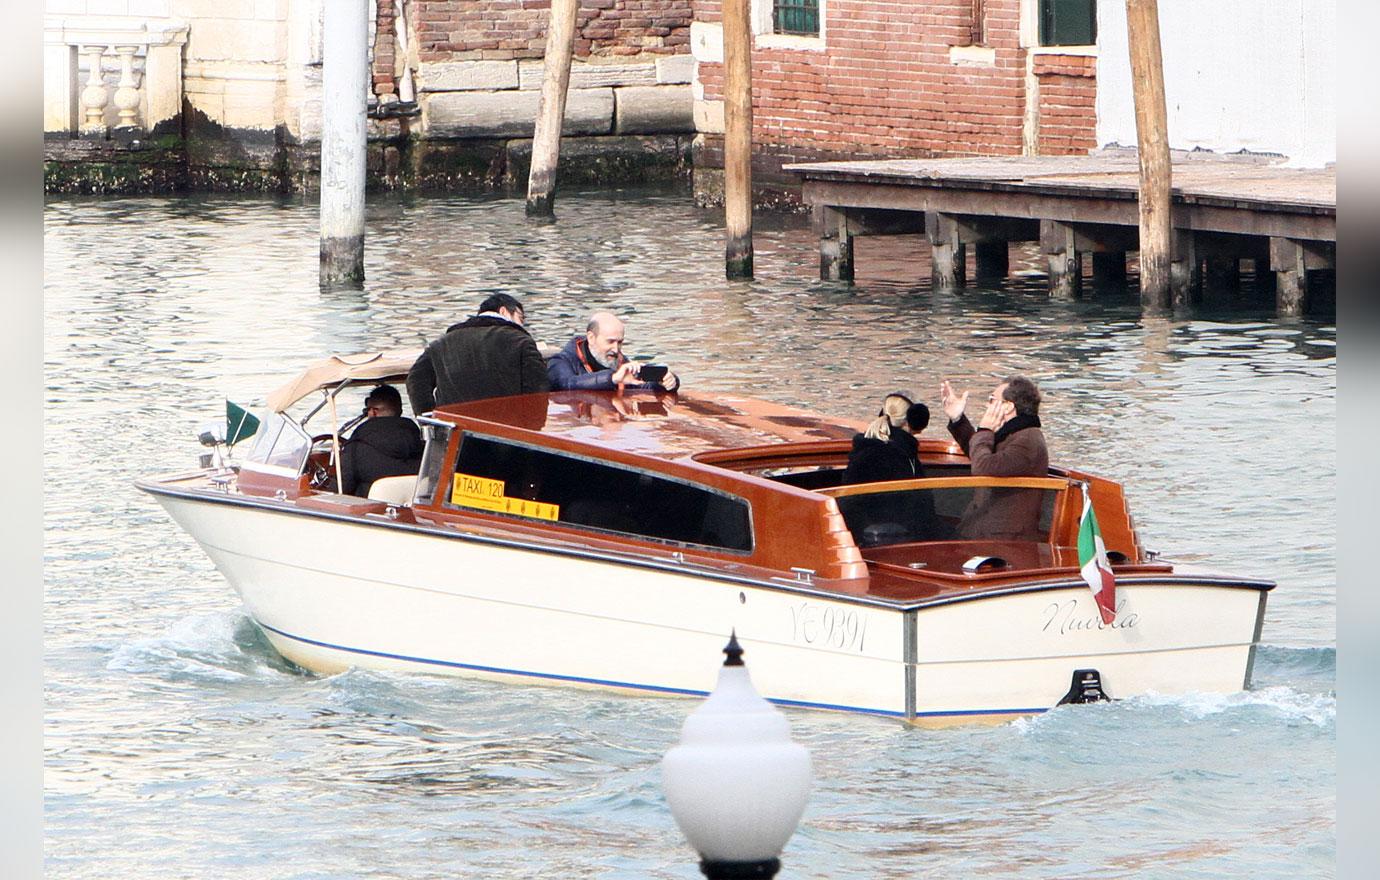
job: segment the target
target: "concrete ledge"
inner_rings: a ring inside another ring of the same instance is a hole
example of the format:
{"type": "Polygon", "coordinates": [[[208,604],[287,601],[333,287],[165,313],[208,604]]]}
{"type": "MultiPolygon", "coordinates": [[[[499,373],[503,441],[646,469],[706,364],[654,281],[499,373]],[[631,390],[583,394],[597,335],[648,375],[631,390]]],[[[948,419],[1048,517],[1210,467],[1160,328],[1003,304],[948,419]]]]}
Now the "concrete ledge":
{"type": "Polygon", "coordinates": [[[660,86],[625,87],[615,90],[616,101],[615,134],[689,133],[695,130],[692,95],[688,85],[666,85],[660,86]]]}
{"type": "MultiPolygon", "coordinates": [[[[651,62],[612,64],[597,64],[581,62],[572,62],[570,76],[570,90],[637,85],[655,85],[658,81],[656,64],[651,62]]],[[[544,74],[543,61],[523,61],[518,63],[520,88],[524,90],[540,90],[544,74]]]]}
{"type": "Polygon", "coordinates": [[[471,61],[423,63],[419,66],[417,78],[419,92],[428,92],[513,89],[518,88],[520,80],[517,62],[511,61],[471,61]]]}
{"type": "MultiPolygon", "coordinates": [[[[506,91],[502,92],[459,92],[437,93],[423,96],[424,130],[430,137],[532,137],[540,96],[539,91],[506,91]]],[[[603,135],[612,131],[615,102],[612,89],[571,89],[567,99],[562,135],[603,135]]]]}

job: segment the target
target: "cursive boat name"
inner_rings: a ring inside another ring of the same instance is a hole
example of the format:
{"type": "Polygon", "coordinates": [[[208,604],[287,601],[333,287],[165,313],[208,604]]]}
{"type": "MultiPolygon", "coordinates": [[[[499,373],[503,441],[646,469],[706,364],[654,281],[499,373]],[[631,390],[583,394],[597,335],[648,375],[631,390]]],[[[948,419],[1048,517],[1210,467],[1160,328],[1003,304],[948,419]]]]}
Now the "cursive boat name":
{"type": "Polygon", "coordinates": [[[867,620],[854,609],[820,605],[807,602],[792,606],[793,638],[798,643],[860,653],[864,650],[867,620]]]}
{"type": "Polygon", "coordinates": [[[1110,624],[1104,624],[1094,602],[1088,603],[1092,606],[1090,612],[1080,612],[1080,600],[1076,598],[1061,602],[1052,603],[1044,610],[1045,622],[1041,631],[1063,635],[1073,632],[1112,629],[1132,629],[1138,624],[1139,618],[1134,612],[1128,613],[1124,611],[1125,603],[1124,599],[1117,604],[1115,620],[1110,624]]]}

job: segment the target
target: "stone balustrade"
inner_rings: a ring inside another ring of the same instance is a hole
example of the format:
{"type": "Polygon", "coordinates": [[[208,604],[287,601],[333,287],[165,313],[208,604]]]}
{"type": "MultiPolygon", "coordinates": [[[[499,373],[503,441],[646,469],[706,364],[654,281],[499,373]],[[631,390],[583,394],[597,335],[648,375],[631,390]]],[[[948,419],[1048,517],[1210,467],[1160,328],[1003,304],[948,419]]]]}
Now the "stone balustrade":
{"type": "Polygon", "coordinates": [[[48,17],[44,29],[44,135],[103,139],[111,134],[139,135],[155,130],[159,124],[178,119],[182,106],[182,52],[187,40],[188,24],[176,20],[129,17],[103,18],[84,16],[77,18],[48,17]]]}

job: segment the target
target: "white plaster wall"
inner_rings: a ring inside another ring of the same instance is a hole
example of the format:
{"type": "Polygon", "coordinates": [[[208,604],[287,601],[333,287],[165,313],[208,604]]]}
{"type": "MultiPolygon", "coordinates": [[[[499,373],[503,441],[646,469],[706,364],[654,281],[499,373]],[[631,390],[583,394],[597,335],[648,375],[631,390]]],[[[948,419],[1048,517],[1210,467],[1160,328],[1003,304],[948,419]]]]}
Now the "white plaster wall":
{"type": "MultiPolygon", "coordinates": [[[[1335,102],[1336,0],[1159,0],[1160,26],[1165,75],[1170,144],[1173,149],[1277,153],[1288,157],[1288,165],[1317,168],[1336,159],[1335,102]]],[[[1135,145],[1136,137],[1124,3],[1118,2],[1098,3],[1097,135],[1100,145],[1135,145]]]]}

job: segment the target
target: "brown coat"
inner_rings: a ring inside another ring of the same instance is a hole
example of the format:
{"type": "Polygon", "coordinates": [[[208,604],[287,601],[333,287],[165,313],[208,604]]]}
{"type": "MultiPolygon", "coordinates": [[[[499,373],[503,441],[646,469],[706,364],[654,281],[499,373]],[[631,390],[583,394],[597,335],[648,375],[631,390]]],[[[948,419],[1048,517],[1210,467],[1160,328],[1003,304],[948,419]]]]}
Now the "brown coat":
{"type": "MultiPolygon", "coordinates": [[[[950,433],[969,456],[972,475],[1012,477],[1025,476],[1047,476],[1049,466],[1047,446],[1037,419],[1018,418],[1007,424],[998,443],[998,433],[987,429],[975,430],[965,415],[949,424],[950,433]]],[[[961,519],[957,535],[963,539],[1045,540],[1047,536],[1040,531],[1039,522],[1044,492],[1040,490],[982,488],[974,491],[973,498],[961,519]]]]}

